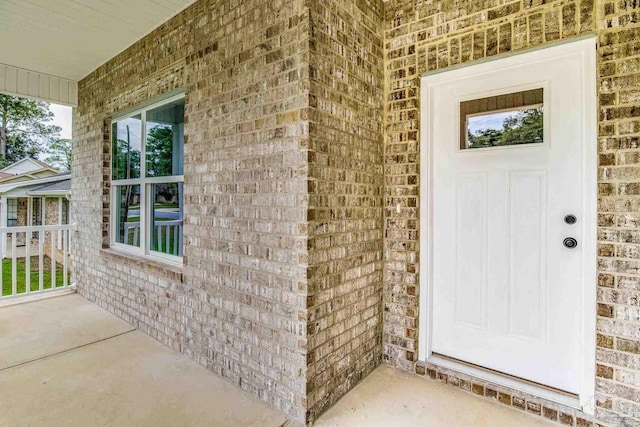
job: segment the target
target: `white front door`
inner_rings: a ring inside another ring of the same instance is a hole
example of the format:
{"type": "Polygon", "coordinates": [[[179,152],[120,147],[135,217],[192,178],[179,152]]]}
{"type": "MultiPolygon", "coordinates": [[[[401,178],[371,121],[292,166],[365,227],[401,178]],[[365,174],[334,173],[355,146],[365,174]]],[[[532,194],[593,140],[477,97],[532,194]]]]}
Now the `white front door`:
{"type": "Polygon", "coordinates": [[[593,184],[595,143],[592,127],[595,87],[593,41],[581,41],[425,77],[423,83],[426,96],[427,123],[422,126],[428,131],[431,203],[431,262],[432,298],[431,351],[446,356],[572,393],[579,393],[584,368],[582,361],[584,289],[594,278],[585,276],[585,263],[595,263],[594,211],[596,188],[593,184]]]}

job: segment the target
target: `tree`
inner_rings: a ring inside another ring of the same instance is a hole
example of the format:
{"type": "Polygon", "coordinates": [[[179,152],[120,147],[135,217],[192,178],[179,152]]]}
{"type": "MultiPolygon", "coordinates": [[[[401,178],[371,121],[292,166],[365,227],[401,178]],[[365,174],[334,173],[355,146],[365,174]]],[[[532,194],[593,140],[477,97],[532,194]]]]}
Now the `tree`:
{"type": "Polygon", "coordinates": [[[47,123],[53,119],[53,114],[49,109],[49,103],[12,96],[0,94],[0,166],[3,167],[21,158],[14,158],[15,155],[25,154],[31,157],[36,157],[44,144],[50,144],[58,138],[61,128],[47,123]]]}
{"type": "Polygon", "coordinates": [[[173,139],[173,131],[171,127],[165,126],[156,126],[149,130],[146,140],[146,145],[145,149],[146,155],[146,168],[148,176],[169,176],[173,175],[172,167],[173,139]]]}
{"type": "Polygon", "coordinates": [[[468,136],[469,148],[478,148],[496,146],[523,144],[542,142],[543,138],[543,109],[540,107],[523,110],[504,119],[502,129],[492,129],[490,128],[477,130],[474,133],[468,132],[468,136]]]}
{"type": "Polygon", "coordinates": [[[506,119],[503,125],[503,133],[500,145],[509,144],[524,144],[529,143],[542,142],[543,138],[543,112],[541,107],[525,110],[510,118],[506,119]]]}
{"type": "Polygon", "coordinates": [[[52,142],[47,151],[49,155],[44,161],[60,170],[67,171],[71,169],[71,139],[57,139],[56,141],[52,142]]]}
{"type": "Polygon", "coordinates": [[[36,158],[40,151],[40,148],[30,143],[24,138],[20,136],[10,136],[7,142],[6,163],[4,163],[2,167],[13,163],[26,157],[36,158]]]}

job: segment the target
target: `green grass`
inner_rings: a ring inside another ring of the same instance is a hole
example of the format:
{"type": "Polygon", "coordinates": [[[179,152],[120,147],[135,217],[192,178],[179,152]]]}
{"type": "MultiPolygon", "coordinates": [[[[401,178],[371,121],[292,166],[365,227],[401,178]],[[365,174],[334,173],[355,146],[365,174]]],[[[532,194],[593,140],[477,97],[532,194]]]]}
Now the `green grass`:
{"type": "MultiPolygon", "coordinates": [[[[2,296],[12,295],[12,259],[7,258],[2,261],[2,296]]],[[[26,258],[18,258],[16,261],[17,272],[16,276],[17,290],[18,294],[24,293],[26,289],[26,258]]],[[[30,280],[30,291],[39,291],[39,278],[38,257],[32,257],[30,280]]],[[[49,264],[49,257],[45,256],[43,266],[43,289],[52,289],[51,279],[52,274],[49,264]]],[[[64,283],[63,271],[61,266],[57,263],[56,268],[55,287],[62,287],[64,283]]]]}

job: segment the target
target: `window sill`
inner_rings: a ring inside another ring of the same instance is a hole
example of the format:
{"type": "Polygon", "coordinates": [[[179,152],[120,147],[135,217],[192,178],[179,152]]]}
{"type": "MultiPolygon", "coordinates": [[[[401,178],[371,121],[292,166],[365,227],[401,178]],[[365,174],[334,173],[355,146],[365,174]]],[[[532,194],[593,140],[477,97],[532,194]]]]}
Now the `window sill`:
{"type": "Polygon", "coordinates": [[[183,268],[176,266],[154,259],[121,251],[111,248],[100,249],[100,255],[111,260],[139,269],[151,274],[157,275],[176,282],[183,283],[183,268]]]}

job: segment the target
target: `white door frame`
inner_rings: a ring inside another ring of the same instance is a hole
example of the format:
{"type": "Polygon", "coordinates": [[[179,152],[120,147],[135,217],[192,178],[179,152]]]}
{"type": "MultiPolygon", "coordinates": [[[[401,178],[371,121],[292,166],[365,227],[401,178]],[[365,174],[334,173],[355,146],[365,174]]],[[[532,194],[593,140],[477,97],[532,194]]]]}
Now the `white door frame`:
{"type": "Polygon", "coordinates": [[[462,66],[421,75],[420,101],[421,107],[420,115],[421,129],[427,129],[420,133],[420,255],[419,330],[418,359],[482,378],[486,380],[580,409],[589,414],[594,413],[596,326],[597,232],[597,91],[596,68],[596,37],[589,36],[569,41],[499,56],[489,60],[476,61],[462,66]],[[578,296],[581,300],[581,332],[582,375],[579,399],[568,399],[559,393],[540,387],[445,360],[432,355],[433,299],[433,248],[431,239],[433,228],[433,166],[433,133],[428,125],[430,112],[435,109],[431,85],[457,79],[466,75],[475,75],[529,63],[535,61],[577,52],[581,53],[584,67],[582,77],[584,86],[585,102],[582,106],[585,139],[583,160],[585,165],[582,180],[591,191],[584,195],[584,217],[582,233],[584,244],[582,294],[578,296]]]}

